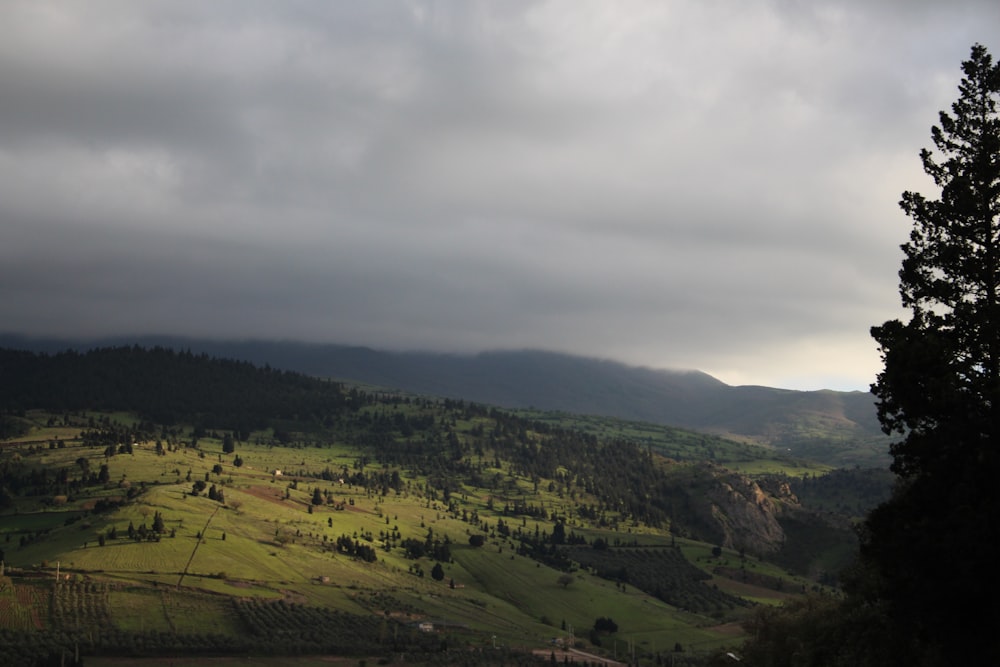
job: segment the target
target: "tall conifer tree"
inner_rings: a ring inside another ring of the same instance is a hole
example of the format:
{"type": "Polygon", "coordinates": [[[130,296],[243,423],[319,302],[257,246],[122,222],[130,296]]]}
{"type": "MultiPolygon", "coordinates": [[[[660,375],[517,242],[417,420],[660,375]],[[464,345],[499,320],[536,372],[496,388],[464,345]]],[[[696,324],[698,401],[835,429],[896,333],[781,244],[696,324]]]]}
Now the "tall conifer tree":
{"type": "Polygon", "coordinates": [[[1000,635],[989,629],[1000,626],[995,546],[1000,542],[1000,236],[1000,71],[985,47],[977,44],[964,64],[958,99],[931,132],[935,150],[921,151],[923,167],[941,193],[935,200],[914,192],[904,192],[900,206],[914,222],[899,274],[902,305],[911,312],[908,323],[893,319],[871,330],[880,347],[885,367],[872,387],[884,431],[900,436],[891,451],[899,483],[891,499],[871,513],[862,531],[860,575],[853,580],[853,590],[884,609],[890,626],[888,653],[897,664],[997,664],[1000,660],[1000,635]]]}

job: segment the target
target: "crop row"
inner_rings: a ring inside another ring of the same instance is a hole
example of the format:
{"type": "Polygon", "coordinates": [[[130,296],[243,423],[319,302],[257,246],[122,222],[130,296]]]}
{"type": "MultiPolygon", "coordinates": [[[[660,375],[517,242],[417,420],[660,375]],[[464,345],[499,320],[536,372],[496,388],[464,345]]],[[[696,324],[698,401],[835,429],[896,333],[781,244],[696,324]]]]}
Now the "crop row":
{"type": "Polygon", "coordinates": [[[436,643],[429,637],[407,630],[402,632],[397,621],[383,617],[351,614],[325,608],[288,603],[284,601],[267,601],[259,599],[234,599],[234,606],[239,616],[252,635],[263,636],[287,643],[299,643],[313,646],[325,652],[342,651],[350,652],[363,651],[375,651],[392,646],[398,648],[401,641],[405,642],[408,650],[430,650],[436,643]]]}
{"type": "Polygon", "coordinates": [[[24,631],[33,630],[40,630],[44,628],[47,615],[48,591],[41,587],[28,584],[19,584],[5,583],[5,588],[0,597],[0,627],[24,631]]]}
{"type": "Polygon", "coordinates": [[[18,656],[46,654],[38,651],[80,651],[81,655],[155,655],[164,651],[194,654],[228,654],[250,652],[265,655],[288,655],[316,653],[368,654],[385,651],[428,652],[440,649],[439,639],[403,625],[381,614],[361,615],[279,601],[233,599],[231,605],[213,600],[149,591],[147,602],[159,605],[156,613],[177,618],[188,616],[200,619],[201,631],[185,626],[183,631],[168,622],[164,628],[151,627],[151,621],[137,627],[118,626],[111,613],[112,601],[128,592],[83,582],[9,585],[0,595],[0,664],[23,664],[18,656]]]}
{"type": "Polygon", "coordinates": [[[699,613],[716,613],[748,604],[743,600],[704,583],[710,576],[687,561],[679,550],[674,548],[617,548],[595,549],[588,547],[573,547],[567,550],[567,555],[582,566],[591,569],[600,577],[629,584],[674,606],[699,613]]]}
{"type": "Polygon", "coordinates": [[[77,629],[99,630],[110,628],[112,624],[108,603],[108,593],[106,587],[84,583],[60,583],[51,594],[51,616],[54,627],[68,630],[77,629]]]}

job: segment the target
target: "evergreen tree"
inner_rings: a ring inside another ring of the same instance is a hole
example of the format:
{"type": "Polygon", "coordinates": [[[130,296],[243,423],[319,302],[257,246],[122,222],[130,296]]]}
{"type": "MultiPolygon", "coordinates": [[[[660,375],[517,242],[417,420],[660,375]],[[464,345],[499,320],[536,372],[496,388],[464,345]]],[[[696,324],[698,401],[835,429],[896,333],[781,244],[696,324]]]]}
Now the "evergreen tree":
{"type": "Polygon", "coordinates": [[[860,564],[849,585],[853,596],[883,609],[890,628],[888,656],[897,664],[994,664],[1000,654],[998,635],[981,632],[1000,623],[994,579],[992,545],[1000,542],[1000,504],[995,487],[1000,464],[1000,143],[1000,70],[984,47],[977,44],[964,64],[959,98],[931,131],[936,151],[922,150],[923,167],[941,193],[936,200],[911,191],[903,194],[901,206],[914,223],[899,275],[902,305],[910,311],[910,321],[891,320],[871,330],[881,349],[884,367],[872,389],[884,431],[901,437],[890,449],[899,483],[891,499],[870,514],[862,532],[860,564]]]}

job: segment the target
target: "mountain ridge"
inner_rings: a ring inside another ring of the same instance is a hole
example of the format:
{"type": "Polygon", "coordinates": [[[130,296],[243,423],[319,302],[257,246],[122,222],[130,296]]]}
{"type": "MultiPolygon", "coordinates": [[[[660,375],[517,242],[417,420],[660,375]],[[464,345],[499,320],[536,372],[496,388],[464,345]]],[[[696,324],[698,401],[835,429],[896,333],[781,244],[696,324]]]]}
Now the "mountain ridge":
{"type": "Polygon", "coordinates": [[[66,350],[125,345],[158,346],[246,361],[311,375],[423,394],[471,401],[515,409],[535,409],[623,418],[698,430],[770,446],[833,465],[885,465],[888,441],[878,426],[873,397],[868,393],[827,390],[805,391],[749,385],[731,386],[702,371],[655,369],[608,360],[540,350],[489,351],[472,354],[384,351],[362,346],[261,340],[218,340],[165,336],[116,337],[89,340],[47,339],[0,334],[0,346],[50,353],[66,350]]]}

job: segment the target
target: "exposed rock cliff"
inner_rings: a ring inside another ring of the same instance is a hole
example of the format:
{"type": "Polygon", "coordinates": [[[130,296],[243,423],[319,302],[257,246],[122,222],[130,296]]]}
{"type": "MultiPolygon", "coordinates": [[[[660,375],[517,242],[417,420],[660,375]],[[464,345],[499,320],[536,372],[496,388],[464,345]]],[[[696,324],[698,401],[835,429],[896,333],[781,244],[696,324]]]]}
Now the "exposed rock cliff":
{"type": "Polygon", "coordinates": [[[706,463],[688,467],[683,502],[677,506],[683,509],[675,517],[678,528],[696,538],[712,542],[724,547],[745,550],[749,553],[762,555],[775,553],[785,544],[786,536],[778,518],[785,504],[798,504],[788,487],[764,490],[752,478],[706,463]]]}
{"type": "Polygon", "coordinates": [[[837,572],[852,561],[856,548],[856,537],[851,524],[846,518],[827,512],[812,511],[803,507],[786,482],[774,479],[760,483],[749,477],[708,463],[679,465],[677,472],[686,481],[677,487],[673,499],[675,511],[675,532],[728,548],[743,550],[749,555],[766,556],[795,571],[818,578],[835,579],[837,572]]]}
{"type": "Polygon", "coordinates": [[[708,496],[712,516],[718,525],[723,536],[721,546],[743,549],[751,553],[768,554],[779,550],[785,541],[785,534],[777,519],[777,505],[754,481],[747,477],[720,470],[714,486],[708,496]]]}

